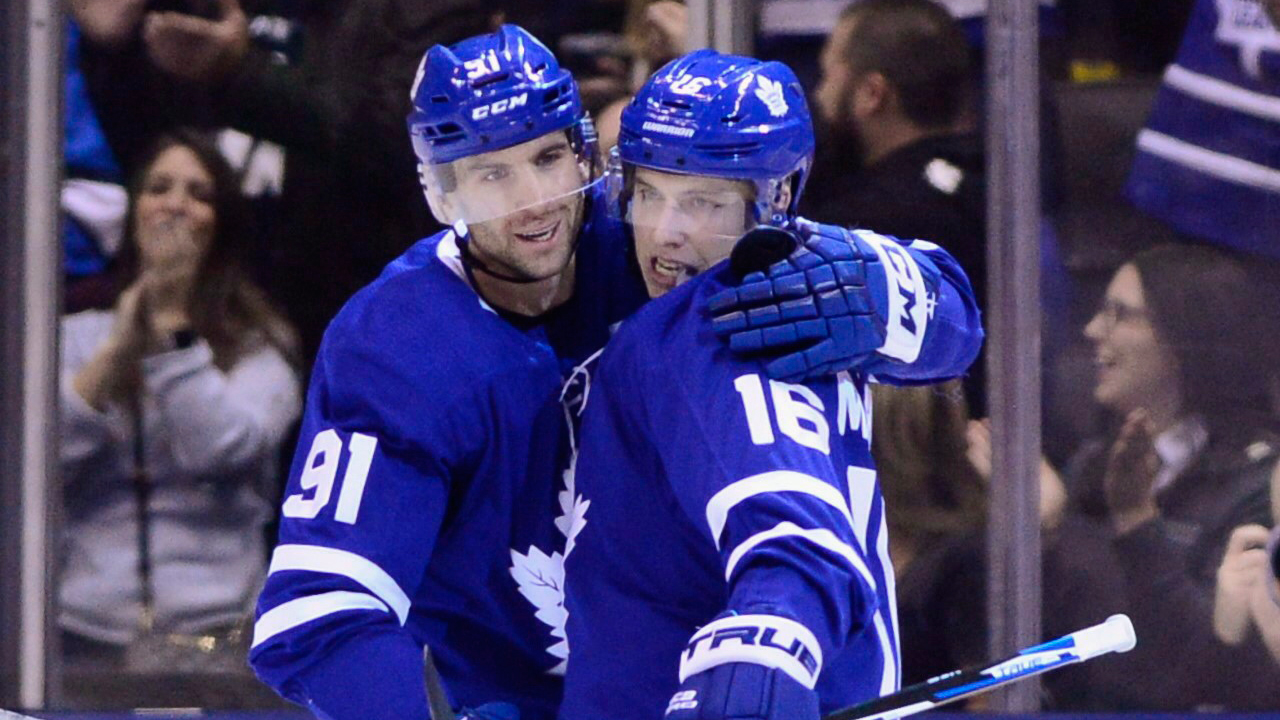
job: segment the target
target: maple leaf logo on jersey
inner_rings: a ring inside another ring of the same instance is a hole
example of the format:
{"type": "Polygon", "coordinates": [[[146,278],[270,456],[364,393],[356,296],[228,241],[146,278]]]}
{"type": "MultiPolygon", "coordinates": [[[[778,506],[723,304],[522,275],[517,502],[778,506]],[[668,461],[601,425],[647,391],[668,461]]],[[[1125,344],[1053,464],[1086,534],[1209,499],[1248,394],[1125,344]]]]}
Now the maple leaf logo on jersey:
{"type": "Polygon", "coordinates": [[[755,91],[755,96],[763,102],[774,117],[782,117],[787,113],[788,107],[784,95],[782,83],[778,81],[772,81],[762,75],[756,75],[758,87],[755,91]]]}
{"type": "Polygon", "coordinates": [[[566,633],[568,613],[564,605],[564,562],[574,546],[576,536],[586,524],[585,515],[591,503],[575,493],[574,475],[576,460],[576,454],[563,474],[565,488],[558,495],[561,514],[555,518],[554,524],[566,540],[564,553],[554,552],[548,555],[533,545],[526,554],[511,550],[512,565],[509,571],[517,583],[519,591],[536,609],[535,617],[551,628],[551,635],[560,640],[546,649],[548,653],[561,661],[548,673],[558,675],[564,675],[569,650],[566,633]]]}

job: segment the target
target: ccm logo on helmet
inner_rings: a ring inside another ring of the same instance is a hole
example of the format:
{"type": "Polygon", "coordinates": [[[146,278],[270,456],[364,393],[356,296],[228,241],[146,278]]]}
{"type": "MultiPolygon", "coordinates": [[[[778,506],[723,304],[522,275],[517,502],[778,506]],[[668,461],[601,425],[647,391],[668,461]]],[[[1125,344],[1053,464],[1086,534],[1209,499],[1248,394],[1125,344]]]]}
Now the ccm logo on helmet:
{"type": "Polygon", "coordinates": [[[515,108],[527,105],[528,92],[511,97],[496,101],[490,104],[474,108],[471,114],[471,119],[478,120],[491,116],[498,115],[506,112],[515,108]]]}

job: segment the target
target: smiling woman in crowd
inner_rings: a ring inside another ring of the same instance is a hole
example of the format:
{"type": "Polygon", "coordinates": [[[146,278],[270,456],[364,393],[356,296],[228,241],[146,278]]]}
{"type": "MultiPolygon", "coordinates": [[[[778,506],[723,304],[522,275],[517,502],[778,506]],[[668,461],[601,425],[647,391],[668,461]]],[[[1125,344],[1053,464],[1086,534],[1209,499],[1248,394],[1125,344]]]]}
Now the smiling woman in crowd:
{"type": "Polygon", "coordinates": [[[126,239],[119,260],[121,293],[112,310],[78,313],[63,319],[60,460],[67,512],[62,545],[59,620],[68,656],[129,670],[138,658],[127,650],[144,638],[226,640],[250,607],[264,572],[264,526],[271,513],[266,497],[276,481],[279,446],[300,412],[299,378],[291,360],[296,347],[293,331],[239,268],[236,249],[246,240],[234,178],[212,144],[200,135],[178,132],[162,137],[147,154],[130,189],[126,239]]]}

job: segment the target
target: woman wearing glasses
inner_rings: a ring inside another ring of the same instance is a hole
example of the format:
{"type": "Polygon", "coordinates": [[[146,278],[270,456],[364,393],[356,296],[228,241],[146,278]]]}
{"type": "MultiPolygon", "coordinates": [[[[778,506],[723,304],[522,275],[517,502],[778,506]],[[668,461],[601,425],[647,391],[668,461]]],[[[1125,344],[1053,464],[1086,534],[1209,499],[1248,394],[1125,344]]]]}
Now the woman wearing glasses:
{"type": "Polygon", "coordinates": [[[1277,332],[1265,326],[1267,288],[1261,287],[1242,257],[1206,247],[1164,244],[1142,252],[1117,270],[1084,333],[1093,346],[1097,374],[1092,396],[1110,416],[1110,431],[1081,450],[1065,475],[1071,511],[1096,519],[1110,534],[1110,547],[1123,579],[1124,598],[1097,599],[1114,607],[1123,601],[1134,620],[1140,647],[1124,662],[1134,663],[1114,701],[1130,708],[1188,710],[1211,706],[1234,710],[1280,708],[1280,673],[1266,661],[1265,649],[1257,641],[1229,649],[1213,635],[1213,601],[1217,569],[1234,527],[1245,523],[1272,524],[1268,485],[1280,451],[1267,392],[1267,379],[1278,358],[1260,347],[1260,340],[1277,332]]]}

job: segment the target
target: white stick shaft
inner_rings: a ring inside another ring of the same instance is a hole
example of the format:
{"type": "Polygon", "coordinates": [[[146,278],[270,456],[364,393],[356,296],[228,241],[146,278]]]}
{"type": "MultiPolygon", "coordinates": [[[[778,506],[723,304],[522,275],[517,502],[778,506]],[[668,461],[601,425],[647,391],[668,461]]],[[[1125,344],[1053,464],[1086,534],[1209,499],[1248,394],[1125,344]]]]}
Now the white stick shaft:
{"type": "Polygon", "coordinates": [[[828,714],[824,720],[895,720],[968,697],[1064,666],[1081,662],[1112,652],[1124,653],[1136,646],[1136,638],[1131,621],[1124,615],[1114,615],[1102,623],[1071,633],[1056,640],[1028,648],[1010,657],[991,664],[955,671],[903,689],[896,693],[828,714]]]}
{"type": "Polygon", "coordinates": [[[1126,615],[1118,614],[1110,617],[1103,623],[1071,633],[1068,637],[1074,640],[1081,662],[1111,652],[1125,653],[1134,648],[1136,644],[1136,637],[1132,623],[1126,615]]]}

